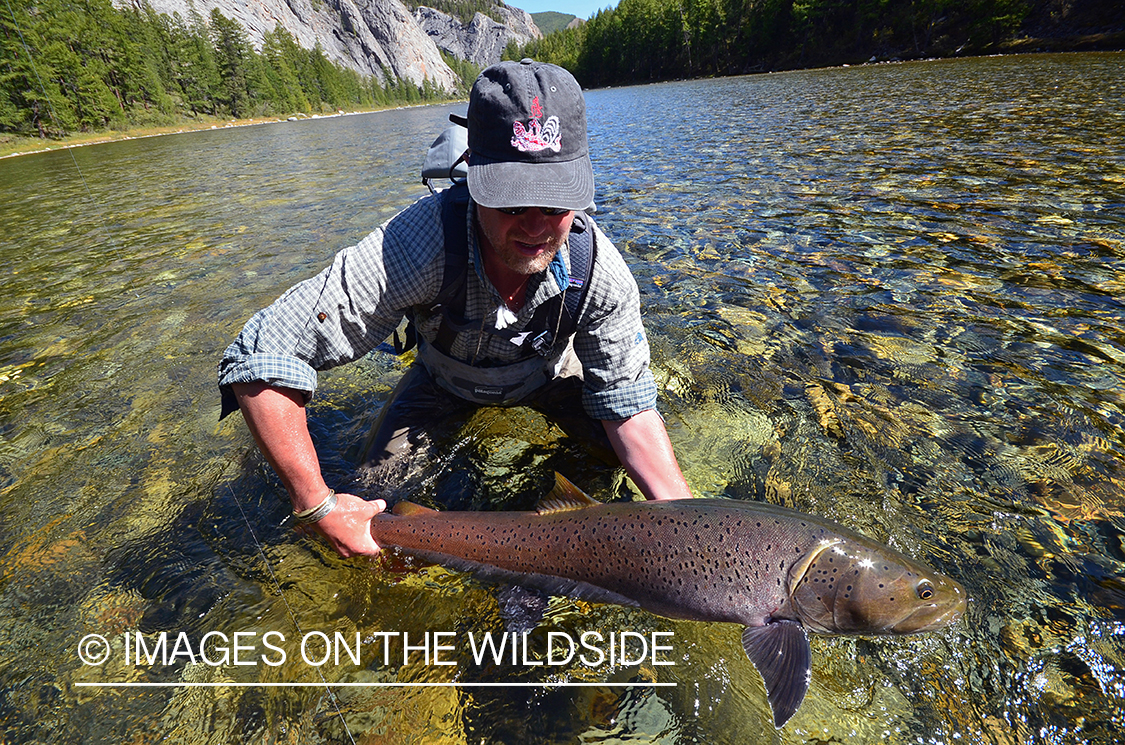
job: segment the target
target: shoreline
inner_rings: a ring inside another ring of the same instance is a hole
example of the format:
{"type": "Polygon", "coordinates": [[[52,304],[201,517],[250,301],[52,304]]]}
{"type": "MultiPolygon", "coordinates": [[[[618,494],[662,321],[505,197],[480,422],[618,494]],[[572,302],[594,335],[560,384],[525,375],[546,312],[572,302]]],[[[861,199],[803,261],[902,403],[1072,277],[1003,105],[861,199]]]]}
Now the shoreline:
{"type": "Polygon", "coordinates": [[[113,130],[77,135],[57,140],[48,140],[48,146],[35,147],[37,138],[19,138],[20,142],[8,153],[4,135],[0,135],[0,161],[10,158],[115,142],[239,127],[256,126],[294,121],[307,121],[373,113],[447,103],[442,101],[405,105],[321,114],[302,114],[229,120],[222,119],[204,122],[190,120],[175,124],[133,128],[117,131],[113,130]],[[34,149],[21,149],[26,145],[34,149]]]}
{"type": "Polygon", "coordinates": [[[221,124],[217,122],[190,122],[152,127],[140,127],[117,131],[113,130],[72,136],[57,140],[47,140],[48,145],[28,150],[21,149],[23,145],[34,146],[36,138],[23,138],[12,152],[4,152],[6,143],[0,142],[0,160],[34,154],[114,142],[186,133],[281,122],[288,119],[270,117],[264,118],[229,120],[221,124]]]}
{"type": "MultiPolygon", "coordinates": [[[[36,138],[11,135],[20,142],[9,151],[4,135],[0,135],[0,160],[52,151],[128,140],[229,128],[339,117],[446,103],[456,103],[456,99],[446,102],[441,101],[321,114],[304,114],[231,120],[198,121],[188,120],[175,124],[134,128],[118,131],[113,130],[72,136],[58,140],[47,140],[50,144],[36,148],[36,138]],[[20,149],[25,145],[33,149],[20,149]]],[[[1023,38],[1007,42],[997,51],[962,56],[958,55],[911,58],[876,58],[860,63],[841,63],[821,68],[814,67],[782,68],[775,70],[733,74],[715,77],[734,77],[744,74],[794,72],[802,70],[844,68],[893,63],[925,62],[949,59],[961,59],[1044,54],[1117,53],[1124,51],[1117,46],[1125,46],[1125,32],[1094,34],[1064,39],[1023,38]],[[1115,44],[1105,44],[1108,40],[1115,44]]],[[[638,81],[623,85],[602,86],[602,88],[616,88],[673,81],[674,80],[638,81]]]]}

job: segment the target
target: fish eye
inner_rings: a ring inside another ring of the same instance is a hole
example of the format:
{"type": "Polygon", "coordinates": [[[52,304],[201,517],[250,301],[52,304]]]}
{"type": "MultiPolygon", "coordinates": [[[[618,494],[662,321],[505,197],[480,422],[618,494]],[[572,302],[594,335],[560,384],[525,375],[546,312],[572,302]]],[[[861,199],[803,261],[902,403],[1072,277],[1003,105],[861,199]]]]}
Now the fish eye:
{"type": "Polygon", "coordinates": [[[922,582],[916,587],[917,596],[923,600],[929,600],[933,598],[935,594],[934,587],[928,582],[922,582]]]}

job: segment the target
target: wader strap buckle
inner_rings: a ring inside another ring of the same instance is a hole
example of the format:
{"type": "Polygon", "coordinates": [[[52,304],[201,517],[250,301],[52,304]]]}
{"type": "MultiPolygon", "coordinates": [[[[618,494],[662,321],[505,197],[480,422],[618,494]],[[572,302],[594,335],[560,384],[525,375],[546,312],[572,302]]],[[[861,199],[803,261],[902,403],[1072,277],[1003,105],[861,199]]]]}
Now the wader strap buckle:
{"type": "Polygon", "coordinates": [[[551,356],[554,339],[553,335],[548,329],[531,338],[530,343],[531,348],[542,357],[547,358],[551,356]]]}

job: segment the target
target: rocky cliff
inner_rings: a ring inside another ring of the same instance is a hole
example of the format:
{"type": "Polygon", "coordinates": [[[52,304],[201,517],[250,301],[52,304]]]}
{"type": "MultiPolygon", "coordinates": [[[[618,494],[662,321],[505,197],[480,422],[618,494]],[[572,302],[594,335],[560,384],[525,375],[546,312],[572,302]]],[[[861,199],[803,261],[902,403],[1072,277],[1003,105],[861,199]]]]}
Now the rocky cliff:
{"type": "Polygon", "coordinates": [[[498,12],[504,19],[503,23],[477,12],[468,24],[464,24],[458,19],[433,8],[422,6],[415,9],[414,17],[421,27],[440,49],[460,59],[464,59],[482,68],[498,62],[505,47],[512,41],[522,44],[543,37],[531,16],[525,11],[502,5],[497,7],[498,12]]]}
{"type": "MultiPolygon", "coordinates": [[[[454,90],[458,82],[457,75],[445,64],[432,35],[400,0],[148,0],[148,4],[158,13],[177,14],[189,21],[196,13],[205,20],[214,8],[243,26],[255,47],[260,48],[265,33],[280,25],[292,34],[301,46],[312,49],[318,42],[329,59],[363,74],[385,79],[385,72],[421,86],[425,80],[439,89],[449,92],[454,90]]],[[[443,49],[456,56],[482,66],[497,61],[509,38],[528,39],[541,36],[528,14],[521,10],[497,6],[511,15],[511,26],[500,24],[480,14],[464,27],[454,18],[448,32],[440,35],[443,49]]],[[[116,0],[121,5],[139,4],[142,0],[116,0]]],[[[428,8],[417,8],[423,17],[429,17],[428,8]]]]}

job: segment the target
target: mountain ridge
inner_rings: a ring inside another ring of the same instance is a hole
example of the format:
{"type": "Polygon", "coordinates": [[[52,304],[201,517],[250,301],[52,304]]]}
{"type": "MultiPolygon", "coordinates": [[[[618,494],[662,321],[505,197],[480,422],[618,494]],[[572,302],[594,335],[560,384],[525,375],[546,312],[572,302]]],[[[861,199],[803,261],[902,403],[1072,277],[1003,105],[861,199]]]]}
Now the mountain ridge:
{"type": "Polygon", "coordinates": [[[482,68],[499,60],[503,50],[513,39],[518,45],[543,36],[527,12],[490,0],[477,0],[505,20],[501,22],[477,11],[468,25],[445,13],[422,5],[413,11],[399,0],[113,0],[116,7],[141,9],[146,5],[159,14],[178,15],[184,19],[200,19],[204,24],[215,9],[243,27],[252,46],[260,50],[265,35],[281,25],[306,50],[319,46],[329,60],[365,76],[373,76],[385,84],[395,78],[421,86],[428,81],[433,88],[452,94],[461,80],[442,57],[442,51],[482,68]]]}
{"type": "Polygon", "coordinates": [[[572,14],[555,11],[543,11],[530,14],[532,18],[544,36],[548,35],[554,32],[563,30],[576,21],[582,21],[578,17],[572,14]]]}

